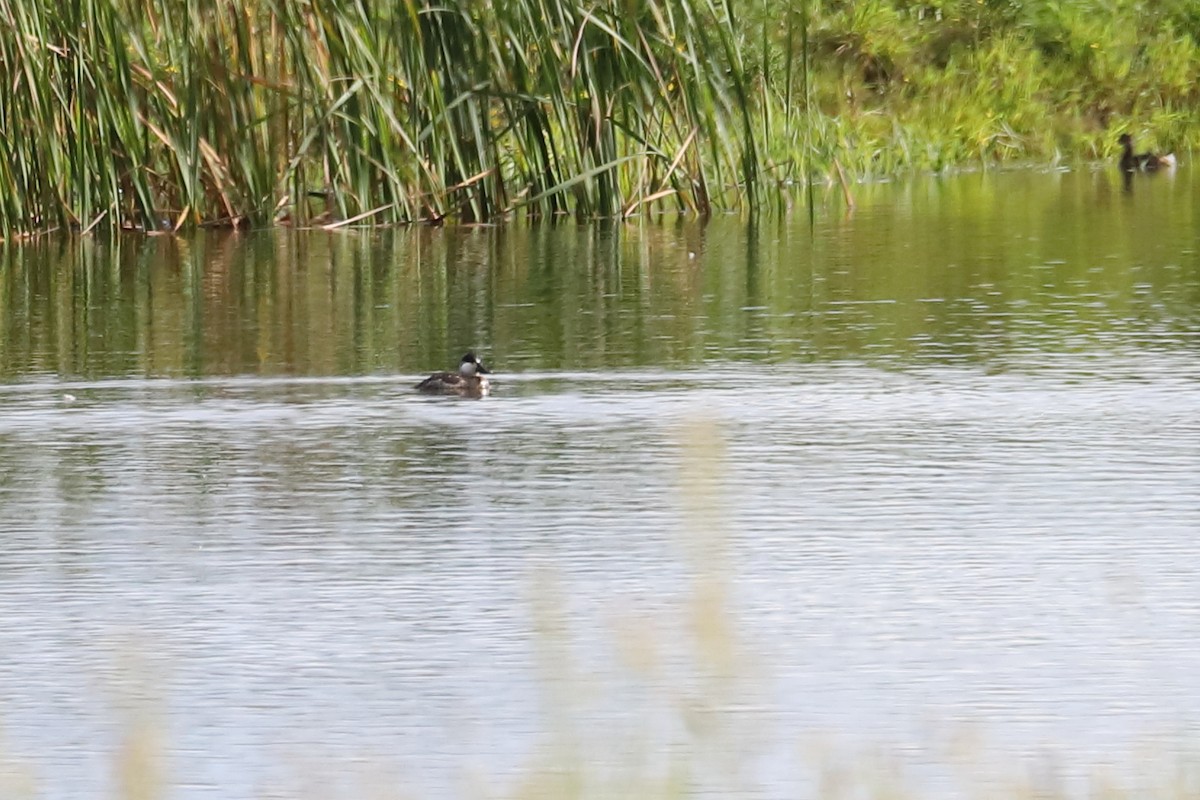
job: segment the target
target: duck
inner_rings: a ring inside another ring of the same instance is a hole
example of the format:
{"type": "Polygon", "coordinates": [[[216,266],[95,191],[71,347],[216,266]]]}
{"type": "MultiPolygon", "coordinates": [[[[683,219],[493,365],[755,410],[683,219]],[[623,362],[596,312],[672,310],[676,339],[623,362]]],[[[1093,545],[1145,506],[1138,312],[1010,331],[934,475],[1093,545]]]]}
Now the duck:
{"type": "Polygon", "coordinates": [[[420,382],[415,388],[422,393],[431,394],[451,394],[469,397],[481,397],[489,394],[490,386],[488,379],[484,376],[491,373],[473,352],[469,351],[460,360],[458,372],[437,372],[420,382]]]}
{"type": "Polygon", "coordinates": [[[1138,154],[1134,154],[1132,136],[1127,133],[1122,133],[1118,140],[1123,149],[1119,162],[1120,169],[1125,172],[1144,171],[1153,171],[1163,168],[1170,168],[1176,166],[1176,160],[1173,154],[1160,155],[1148,152],[1138,154]]]}

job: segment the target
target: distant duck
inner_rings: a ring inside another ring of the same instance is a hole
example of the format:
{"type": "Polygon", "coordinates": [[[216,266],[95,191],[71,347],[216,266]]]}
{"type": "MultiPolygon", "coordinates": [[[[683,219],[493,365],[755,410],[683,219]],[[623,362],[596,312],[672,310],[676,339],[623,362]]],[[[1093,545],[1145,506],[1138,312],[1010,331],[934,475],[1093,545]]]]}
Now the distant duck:
{"type": "Polygon", "coordinates": [[[461,359],[458,373],[448,372],[434,373],[416,386],[417,391],[429,394],[452,394],[470,397],[481,397],[489,394],[490,386],[488,379],[482,376],[491,373],[473,352],[467,352],[461,359]]]}
{"type": "Polygon", "coordinates": [[[1176,160],[1173,154],[1158,155],[1153,153],[1145,153],[1135,154],[1133,148],[1133,141],[1131,135],[1127,133],[1122,133],[1118,140],[1123,149],[1119,162],[1120,169],[1125,172],[1146,171],[1153,171],[1163,168],[1170,168],[1176,166],[1176,160]]]}

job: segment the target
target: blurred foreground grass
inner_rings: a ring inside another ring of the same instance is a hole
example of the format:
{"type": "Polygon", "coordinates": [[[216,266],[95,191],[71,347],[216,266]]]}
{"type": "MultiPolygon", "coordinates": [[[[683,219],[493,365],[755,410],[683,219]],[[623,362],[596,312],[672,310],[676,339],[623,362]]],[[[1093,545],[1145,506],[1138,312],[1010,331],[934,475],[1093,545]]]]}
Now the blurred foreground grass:
{"type": "MultiPolygon", "coordinates": [[[[689,582],[678,606],[647,613],[618,603],[608,613],[615,672],[581,661],[568,620],[566,589],[558,573],[546,569],[531,576],[529,596],[545,736],[526,762],[492,775],[464,764],[461,782],[438,796],[522,800],[676,799],[699,797],[846,800],[917,798],[1168,800],[1200,799],[1200,758],[1148,746],[1108,772],[1081,771],[1069,753],[1048,748],[1032,759],[991,750],[984,730],[962,727],[930,732],[926,743],[875,742],[871,731],[858,731],[854,739],[820,730],[786,730],[769,699],[770,676],[738,625],[723,487],[725,470],[724,441],[718,421],[701,417],[678,427],[680,530],[687,533],[678,545],[689,582]],[[641,694],[645,702],[601,721],[611,682],[629,682],[618,694],[628,697],[641,694]]],[[[172,771],[172,743],[155,680],[137,659],[125,659],[120,670],[129,676],[114,697],[123,732],[111,754],[109,785],[92,787],[89,796],[128,800],[164,800],[180,796],[193,777],[172,771]]],[[[273,800],[418,799],[385,755],[364,755],[350,763],[311,761],[282,766],[296,776],[285,785],[262,787],[253,797],[273,800]]],[[[0,799],[48,798],[36,766],[6,752],[25,749],[0,736],[0,799]]],[[[220,796],[223,787],[215,786],[205,796],[220,796]]]]}

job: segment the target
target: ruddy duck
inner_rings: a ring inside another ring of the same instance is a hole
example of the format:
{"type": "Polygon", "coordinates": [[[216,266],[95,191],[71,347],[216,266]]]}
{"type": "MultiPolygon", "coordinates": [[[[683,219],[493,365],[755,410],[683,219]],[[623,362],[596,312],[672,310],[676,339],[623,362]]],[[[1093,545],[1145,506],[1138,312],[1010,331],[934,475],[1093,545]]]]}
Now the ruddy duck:
{"type": "Polygon", "coordinates": [[[1119,162],[1120,169],[1124,172],[1145,171],[1155,171],[1161,168],[1170,168],[1175,166],[1176,160],[1173,154],[1158,155],[1150,152],[1134,154],[1131,134],[1123,133],[1118,140],[1123,149],[1119,162]]]}
{"type": "Polygon", "coordinates": [[[452,394],[471,397],[481,397],[489,394],[490,386],[488,379],[482,376],[491,373],[473,352],[468,352],[462,357],[458,373],[448,372],[434,373],[416,386],[416,390],[429,394],[452,394]]]}

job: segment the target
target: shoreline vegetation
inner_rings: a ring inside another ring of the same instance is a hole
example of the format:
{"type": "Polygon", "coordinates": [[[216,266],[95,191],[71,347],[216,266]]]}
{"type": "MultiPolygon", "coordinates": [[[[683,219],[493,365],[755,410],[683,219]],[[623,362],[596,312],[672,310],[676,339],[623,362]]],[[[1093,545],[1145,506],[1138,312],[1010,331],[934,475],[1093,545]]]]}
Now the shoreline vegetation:
{"type": "Polygon", "coordinates": [[[770,0],[525,0],[402,0],[396,3],[262,0],[233,4],[185,0],[85,0],[61,5],[0,0],[0,187],[0,241],[57,232],[129,229],[159,233],[201,226],[324,226],[497,221],[518,217],[615,217],[662,212],[704,215],[714,210],[770,211],[813,202],[813,184],[839,186],[850,204],[854,182],[907,173],[1025,162],[1044,163],[1116,158],[1118,134],[1130,132],[1143,148],[1187,154],[1200,144],[1200,6],[1190,0],[928,0],[813,0],[787,3],[770,0]]]}

